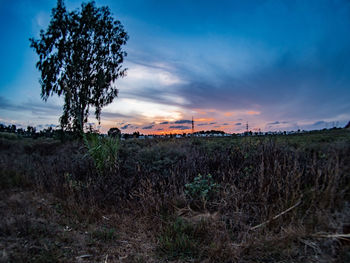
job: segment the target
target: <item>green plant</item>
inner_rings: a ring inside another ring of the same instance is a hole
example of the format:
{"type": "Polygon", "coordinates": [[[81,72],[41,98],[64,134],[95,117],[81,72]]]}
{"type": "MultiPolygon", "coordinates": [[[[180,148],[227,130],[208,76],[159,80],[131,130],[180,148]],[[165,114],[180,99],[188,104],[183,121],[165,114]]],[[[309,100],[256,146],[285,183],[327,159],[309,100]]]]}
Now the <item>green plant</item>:
{"type": "Polygon", "coordinates": [[[97,170],[101,174],[114,169],[118,166],[117,165],[119,146],[119,138],[110,138],[112,137],[104,138],[99,135],[94,133],[84,134],[84,143],[88,150],[88,154],[93,160],[97,170]]]}
{"type": "Polygon", "coordinates": [[[193,182],[185,185],[185,192],[186,196],[195,201],[203,201],[205,202],[209,200],[214,197],[215,193],[217,193],[219,188],[219,184],[215,183],[210,173],[206,176],[202,176],[201,174],[197,174],[199,175],[195,177],[193,182]]]}

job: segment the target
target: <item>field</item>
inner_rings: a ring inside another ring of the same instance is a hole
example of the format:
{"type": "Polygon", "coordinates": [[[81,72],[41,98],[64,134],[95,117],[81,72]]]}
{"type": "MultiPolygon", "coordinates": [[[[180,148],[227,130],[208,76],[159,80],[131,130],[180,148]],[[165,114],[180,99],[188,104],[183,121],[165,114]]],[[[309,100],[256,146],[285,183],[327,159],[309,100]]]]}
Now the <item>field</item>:
{"type": "Polygon", "coordinates": [[[129,140],[123,141],[91,135],[82,140],[61,141],[50,138],[31,139],[3,133],[0,137],[0,262],[243,262],[350,262],[350,131],[344,128],[291,135],[220,138],[194,138],[151,140],[129,140]]]}

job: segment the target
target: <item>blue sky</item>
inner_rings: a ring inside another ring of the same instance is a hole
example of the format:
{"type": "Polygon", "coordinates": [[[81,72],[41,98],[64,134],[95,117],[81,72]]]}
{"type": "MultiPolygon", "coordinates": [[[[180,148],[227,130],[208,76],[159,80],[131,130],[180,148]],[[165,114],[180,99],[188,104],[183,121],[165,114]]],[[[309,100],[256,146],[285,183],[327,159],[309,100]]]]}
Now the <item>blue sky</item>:
{"type": "MultiPolygon", "coordinates": [[[[115,83],[119,89],[119,97],[102,111],[101,132],[111,127],[119,127],[125,132],[139,131],[145,133],[176,131],[189,131],[191,125],[187,121],[194,117],[197,130],[208,129],[218,129],[233,132],[243,131],[247,121],[251,129],[272,130],[319,129],[335,125],[344,126],[350,119],[350,2],[345,0],[289,1],[269,1],[265,0],[247,1],[206,1],[192,0],[164,1],[158,0],[126,1],[98,0],[96,6],[107,5],[117,19],[121,21],[130,37],[125,49],[128,53],[125,63],[129,75],[115,83]]],[[[56,0],[18,0],[14,1],[0,0],[0,58],[0,122],[7,124],[46,126],[57,123],[62,111],[62,98],[50,97],[46,103],[40,99],[39,73],[35,67],[37,56],[29,46],[29,37],[38,38],[39,30],[47,27],[52,9],[56,4],[56,0]]],[[[79,8],[81,1],[65,0],[68,10],[79,8]]],[[[89,121],[95,121],[92,113],[89,121]]]]}

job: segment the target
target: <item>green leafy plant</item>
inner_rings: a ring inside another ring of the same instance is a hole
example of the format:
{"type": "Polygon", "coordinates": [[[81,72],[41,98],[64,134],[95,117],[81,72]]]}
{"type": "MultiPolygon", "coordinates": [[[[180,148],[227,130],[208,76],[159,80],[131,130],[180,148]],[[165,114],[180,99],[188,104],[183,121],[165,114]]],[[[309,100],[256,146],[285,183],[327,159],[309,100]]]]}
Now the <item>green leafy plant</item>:
{"type": "Polygon", "coordinates": [[[195,177],[193,182],[185,185],[185,192],[186,196],[195,201],[203,201],[205,202],[209,200],[214,197],[215,193],[217,193],[219,189],[219,184],[215,183],[211,175],[212,174],[205,175],[207,176],[202,176],[201,174],[197,174],[199,175],[195,177]]]}
{"type": "Polygon", "coordinates": [[[120,147],[119,142],[119,138],[113,138],[109,137],[105,138],[99,135],[94,133],[84,134],[84,143],[88,150],[88,155],[93,159],[96,168],[99,174],[103,174],[117,168],[118,152],[120,147]]]}

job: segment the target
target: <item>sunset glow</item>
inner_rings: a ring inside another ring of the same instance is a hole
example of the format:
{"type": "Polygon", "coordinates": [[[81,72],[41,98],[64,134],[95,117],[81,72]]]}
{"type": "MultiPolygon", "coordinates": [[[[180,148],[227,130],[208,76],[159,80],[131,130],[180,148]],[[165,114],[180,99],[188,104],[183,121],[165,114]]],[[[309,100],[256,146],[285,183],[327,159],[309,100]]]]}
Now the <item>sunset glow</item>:
{"type": "MultiPolygon", "coordinates": [[[[191,122],[193,117],[196,131],[205,130],[221,130],[229,133],[245,132],[247,123],[250,130],[272,131],[305,129],[309,130],[344,126],[350,119],[350,5],[348,1],[284,1],[277,3],[273,1],[223,1],[219,4],[212,1],[126,1],[96,0],[96,6],[107,5],[124,26],[130,37],[125,47],[128,54],[123,65],[128,68],[126,78],[118,79],[114,84],[119,90],[118,97],[109,105],[103,108],[100,125],[94,118],[93,109],[90,113],[89,122],[105,134],[109,128],[118,127],[124,133],[138,132],[145,134],[185,133],[192,132],[191,122]]],[[[28,37],[38,37],[40,30],[48,26],[51,10],[56,4],[56,0],[42,1],[3,1],[0,12],[2,38],[1,44],[0,122],[4,124],[15,124],[19,127],[36,126],[40,129],[58,124],[62,113],[63,97],[51,96],[46,103],[40,99],[39,71],[35,68],[37,57],[29,46],[28,37]]],[[[67,9],[79,8],[81,0],[66,0],[67,9]]]]}

